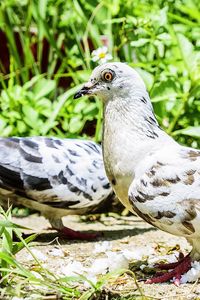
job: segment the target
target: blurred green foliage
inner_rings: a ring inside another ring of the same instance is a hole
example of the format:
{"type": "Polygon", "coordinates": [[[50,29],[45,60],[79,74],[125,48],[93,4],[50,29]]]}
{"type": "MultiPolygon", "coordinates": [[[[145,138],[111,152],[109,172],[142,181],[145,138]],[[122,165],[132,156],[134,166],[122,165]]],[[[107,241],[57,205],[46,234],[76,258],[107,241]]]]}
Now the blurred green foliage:
{"type": "MultiPolygon", "coordinates": [[[[145,81],[151,96],[155,111],[161,126],[181,143],[200,148],[200,25],[200,2],[196,0],[130,0],[124,1],[86,0],[2,0],[0,4],[0,26],[7,39],[9,58],[0,55],[0,77],[2,89],[0,95],[0,135],[56,135],[64,137],[94,136],[98,142],[101,138],[101,104],[98,99],[89,100],[85,98],[73,102],[72,97],[78,85],[87,80],[91,70],[96,66],[91,60],[92,50],[102,46],[102,35],[107,36],[109,51],[115,60],[125,61],[138,70],[145,81]],[[7,58],[8,64],[4,64],[7,58]]],[[[0,49],[4,46],[1,42],[0,49]]]]}

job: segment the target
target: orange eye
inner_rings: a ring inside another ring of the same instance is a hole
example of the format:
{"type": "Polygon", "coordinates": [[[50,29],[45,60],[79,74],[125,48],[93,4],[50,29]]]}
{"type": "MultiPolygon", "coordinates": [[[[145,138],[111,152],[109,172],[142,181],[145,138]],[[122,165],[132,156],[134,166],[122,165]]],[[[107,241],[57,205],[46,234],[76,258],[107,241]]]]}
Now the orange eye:
{"type": "Polygon", "coordinates": [[[108,82],[112,81],[113,77],[113,76],[112,72],[108,72],[108,71],[103,74],[103,79],[108,82]]]}

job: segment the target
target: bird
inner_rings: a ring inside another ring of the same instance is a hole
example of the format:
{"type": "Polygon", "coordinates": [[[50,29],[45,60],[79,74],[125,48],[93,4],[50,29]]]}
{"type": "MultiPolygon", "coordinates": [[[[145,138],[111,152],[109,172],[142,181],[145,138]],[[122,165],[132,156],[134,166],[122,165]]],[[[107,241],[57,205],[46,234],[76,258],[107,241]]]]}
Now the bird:
{"type": "Polygon", "coordinates": [[[200,260],[200,150],[180,145],[161,128],[154,113],[149,94],[141,77],[136,70],[124,63],[118,62],[101,64],[92,71],[90,78],[74,96],[75,100],[85,95],[98,95],[103,101],[103,155],[106,172],[109,180],[117,196],[124,206],[150,224],[164,231],[178,236],[185,237],[192,247],[192,251],[187,256],[181,257],[176,263],[159,265],[155,267],[168,271],[148,279],[145,283],[159,283],[168,281],[172,278],[175,285],[179,285],[181,276],[190,269],[193,261],[200,260]]]}
{"type": "Polygon", "coordinates": [[[92,239],[98,236],[98,234],[84,233],[70,229],[64,226],[62,220],[62,216],[73,214],[86,214],[94,211],[112,198],[113,191],[106,175],[102,155],[102,150],[100,145],[90,140],[72,139],[62,139],[54,137],[16,137],[0,138],[0,204],[5,207],[7,203],[24,206],[41,212],[49,221],[52,227],[61,233],[65,238],[72,239],[92,239]]]}

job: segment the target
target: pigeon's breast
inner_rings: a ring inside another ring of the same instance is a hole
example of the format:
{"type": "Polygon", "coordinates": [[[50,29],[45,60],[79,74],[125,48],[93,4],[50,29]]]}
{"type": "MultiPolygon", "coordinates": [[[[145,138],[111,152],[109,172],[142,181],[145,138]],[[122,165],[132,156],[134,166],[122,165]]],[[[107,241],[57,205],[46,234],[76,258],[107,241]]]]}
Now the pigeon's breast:
{"type": "MultiPolygon", "coordinates": [[[[133,207],[132,206],[128,198],[128,190],[131,183],[133,179],[132,177],[125,177],[127,178],[121,177],[120,176],[115,178],[115,184],[112,183],[113,190],[114,190],[119,199],[126,208],[130,211],[134,213],[133,207]]],[[[110,181],[113,182],[113,180],[110,181]]]]}
{"type": "Polygon", "coordinates": [[[111,142],[110,144],[106,143],[105,145],[104,143],[104,160],[106,172],[109,180],[117,196],[125,207],[129,209],[129,210],[133,212],[133,210],[128,199],[128,190],[134,178],[134,174],[133,169],[130,165],[131,165],[131,160],[129,159],[126,164],[124,164],[124,160],[125,158],[123,153],[125,152],[121,148],[120,159],[119,158],[117,149],[117,147],[119,151],[119,144],[118,146],[111,142]]]}

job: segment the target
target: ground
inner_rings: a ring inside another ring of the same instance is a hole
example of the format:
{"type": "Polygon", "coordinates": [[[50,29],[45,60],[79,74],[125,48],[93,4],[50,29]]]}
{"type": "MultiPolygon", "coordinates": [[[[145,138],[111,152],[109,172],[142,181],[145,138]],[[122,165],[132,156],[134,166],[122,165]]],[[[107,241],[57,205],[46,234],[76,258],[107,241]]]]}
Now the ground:
{"type": "MultiPolygon", "coordinates": [[[[51,225],[41,216],[35,214],[25,218],[13,218],[14,222],[27,227],[33,228],[33,232],[37,232],[41,234],[37,237],[36,244],[34,241],[34,248],[40,250],[47,258],[44,263],[48,269],[59,274],[59,270],[65,265],[66,261],[79,261],[85,266],[90,265],[93,260],[99,255],[94,251],[95,245],[99,244],[103,241],[111,241],[112,251],[118,252],[122,250],[127,249],[134,252],[136,248],[143,250],[150,248],[155,249],[158,253],[163,251],[167,253],[171,252],[175,249],[179,249],[179,245],[183,253],[189,252],[190,248],[185,239],[173,236],[156,229],[134,216],[128,217],[110,217],[103,216],[99,219],[88,222],[82,220],[77,216],[70,216],[63,218],[65,225],[76,230],[86,231],[101,231],[104,235],[95,241],[68,241],[61,238],[56,239],[57,235],[55,231],[47,229],[51,225]],[[63,250],[64,256],[52,256],[51,252],[57,245],[63,250]]],[[[176,287],[172,283],[149,285],[140,280],[144,274],[142,275],[141,270],[137,271],[136,264],[132,266],[135,271],[138,282],[143,294],[149,299],[200,299],[200,286],[197,282],[193,284],[189,283],[176,287]]],[[[138,295],[138,289],[132,277],[125,275],[113,283],[106,284],[104,290],[105,298],[103,295],[101,299],[114,299],[112,296],[108,297],[108,295],[118,295],[131,294],[133,297],[128,299],[135,299],[133,295],[138,295]]],[[[20,261],[28,264],[26,250],[22,250],[17,256],[20,261]]],[[[30,233],[32,231],[26,231],[30,233]]]]}

